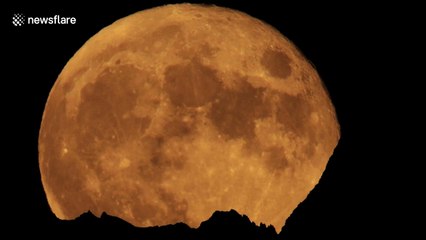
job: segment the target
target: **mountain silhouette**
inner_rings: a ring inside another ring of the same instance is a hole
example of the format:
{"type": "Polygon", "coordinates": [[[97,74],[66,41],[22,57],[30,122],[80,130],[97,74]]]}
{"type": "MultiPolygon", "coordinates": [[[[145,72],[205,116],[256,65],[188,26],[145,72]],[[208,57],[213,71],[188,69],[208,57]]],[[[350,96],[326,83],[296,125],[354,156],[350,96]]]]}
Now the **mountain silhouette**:
{"type": "Polygon", "coordinates": [[[180,239],[193,240],[228,239],[236,239],[261,240],[278,239],[278,236],[273,226],[267,226],[264,224],[257,225],[251,221],[247,216],[241,215],[234,209],[229,211],[217,211],[207,220],[202,222],[198,229],[191,228],[187,225],[183,223],[179,223],[171,225],[139,228],[134,226],[119,218],[103,213],[99,219],[90,212],[85,213],[76,219],[63,221],[58,220],[47,228],[43,229],[44,231],[42,235],[49,239],[109,239],[132,240],[142,239],[157,240],[167,239],[180,240],[180,239]]]}
{"type": "Polygon", "coordinates": [[[238,212],[234,210],[224,212],[220,211],[216,211],[207,221],[201,223],[200,227],[196,230],[200,239],[255,239],[260,240],[265,239],[277,239],[277,234],[274,227],[270,225],[271,226],[266,227],[266,225],[261,223],[259,227],[254,223],[250,221],[246,215],[241,216],[238,212]]]}

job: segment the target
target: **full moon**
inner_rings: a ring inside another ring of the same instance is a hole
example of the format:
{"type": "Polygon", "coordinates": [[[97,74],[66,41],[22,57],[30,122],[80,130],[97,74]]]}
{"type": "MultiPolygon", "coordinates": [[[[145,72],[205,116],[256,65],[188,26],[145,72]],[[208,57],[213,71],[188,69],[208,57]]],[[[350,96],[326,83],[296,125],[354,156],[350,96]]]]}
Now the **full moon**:
{"type": "Polygon", "coordinates": [[[106,27],[87,41],[68,62],[58,77],[49,95],[43,115],[39,136],[39,163],[43,185],[51,210],[59,219],[73,219],[89,210],[99,217],[104,212],[121,218],[136,226],[148,226],[173,224],[181,221],[194,228],[210,217],[214,211],[234,209],[257,223],[271,224],[280,229],[292,212],[318,182],[339,139],[340,131],[334,108],[317,72],[291,42],[271,26],[244,13],[222,7],[186,4],[178,4],[159,7],[139,12],[121,19],[106,27]]]}

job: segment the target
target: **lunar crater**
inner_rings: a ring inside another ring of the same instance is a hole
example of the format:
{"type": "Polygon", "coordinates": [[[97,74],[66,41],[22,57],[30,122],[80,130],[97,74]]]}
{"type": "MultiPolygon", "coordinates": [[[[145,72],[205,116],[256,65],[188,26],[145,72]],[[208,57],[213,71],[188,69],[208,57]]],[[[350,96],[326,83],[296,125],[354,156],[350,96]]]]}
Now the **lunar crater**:
{"type": "Polygon", "coordinates": [[[292,71],[291,66],[290,67],[291,62],[290,58],[284,52],[271,50],[266,50],[263,54],[262,56],[261,63],[270,75],[283,79],[285,79],[290,76],[292,71]]]}

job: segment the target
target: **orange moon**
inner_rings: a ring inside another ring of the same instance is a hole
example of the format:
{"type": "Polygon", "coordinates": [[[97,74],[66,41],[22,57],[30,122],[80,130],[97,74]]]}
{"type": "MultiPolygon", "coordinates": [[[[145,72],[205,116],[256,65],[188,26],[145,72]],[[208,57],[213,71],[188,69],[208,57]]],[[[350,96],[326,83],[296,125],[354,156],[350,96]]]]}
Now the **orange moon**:
{"type": "Polygon", "coordinates": [[[106,27],[87,41],[67,63],[52,88],[45,107],[39,135],[39,163],[44,190],[53,213],[60,219],[72,219],[89,210],[99,217],[104,212],[121,218],[137,226],[167,225],[181,221],[195,228],[217,210],[235,210],[257,223],[271,224],[280,229],[292,212],[318,182],[339,139],[340,131],[334,108],[318,74],[292,43],[271,26],[246,14],[222,7],[186,4],[159,7],[139,12],[121,19],[106,27]]]}

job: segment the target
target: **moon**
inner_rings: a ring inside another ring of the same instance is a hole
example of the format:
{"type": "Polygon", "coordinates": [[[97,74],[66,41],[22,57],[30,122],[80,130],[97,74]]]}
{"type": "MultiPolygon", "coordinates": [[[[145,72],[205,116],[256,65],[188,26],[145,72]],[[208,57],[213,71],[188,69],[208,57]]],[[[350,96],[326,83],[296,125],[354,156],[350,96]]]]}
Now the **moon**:
{"type": "Polygon", "coordinates": [[[234,210],[246,215],[256,223],[272,224],[276,228],[281,228],[292,212],[318,182],[339,139],[340,131],[334,108],[317,72],[291,42],[271,26],[244,13],[222,7],[186,4],[164,6],[138,12],[117,21],[98,32],[79,49],[62,70],[50,92],[44,111],[39,134],[39,164],[43,187],[52,211],[59,219],[73,219],[89,210],[99,217],[104,212],[121,218],[136,226],[166,225],[181,222],[195,228],[217,210],[234,210]]]}

